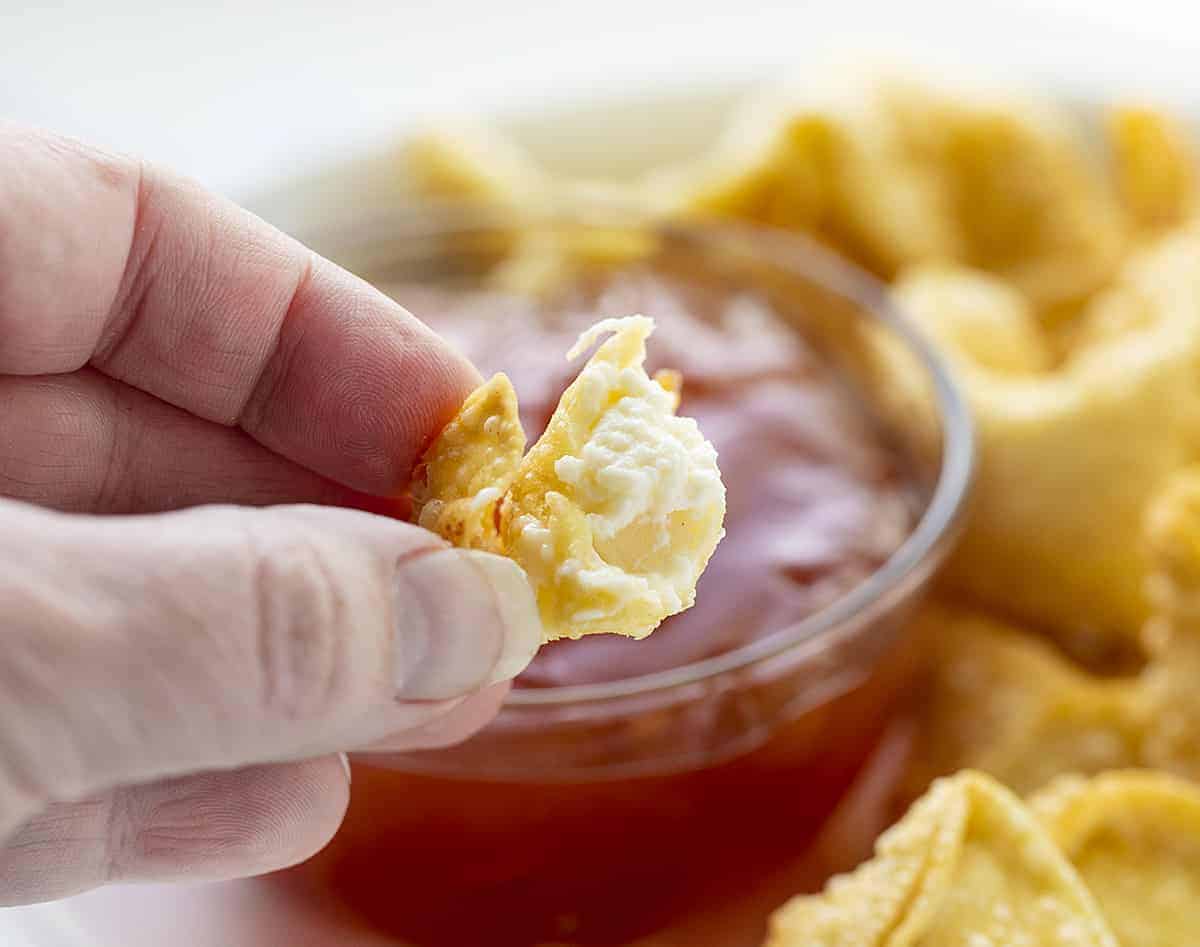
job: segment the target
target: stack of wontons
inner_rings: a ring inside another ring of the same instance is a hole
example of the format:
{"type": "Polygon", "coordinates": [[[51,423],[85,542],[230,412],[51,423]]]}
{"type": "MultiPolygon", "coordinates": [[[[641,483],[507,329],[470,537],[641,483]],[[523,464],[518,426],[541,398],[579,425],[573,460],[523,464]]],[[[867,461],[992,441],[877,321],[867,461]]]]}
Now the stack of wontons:
{"type": "MultiPolygon", "coordinates": [[[[798,898],[776,913],[769,945],[1167,945],[1200,943],[1200,766],[1200,221],[1192,140],[1172,118],[1143,107],[1117,107],[1087,118],[1020,97],[947,89],[893,76],[836,84],[835,92],[773,97],[746,110],[708,156],[687,167],[662,169],[619,191],[655,215],[733,217],[809,233],[887,280],[903,309],[949,357],[973,407],[981,441],[978,487],[968,529],[936,598],[919,616],[938,652],[905,793],[923,796],[879,842],[875,858],[817,895],[798,898]]],[[[439,132],[416,140],[407,156],[415,181],[431,193],[513,204],[555,201],[571,193],[508,143],[439,132]]],[[[566,261],[532,237],[517,246],[509,271],[531,279],[566,261]]]]}

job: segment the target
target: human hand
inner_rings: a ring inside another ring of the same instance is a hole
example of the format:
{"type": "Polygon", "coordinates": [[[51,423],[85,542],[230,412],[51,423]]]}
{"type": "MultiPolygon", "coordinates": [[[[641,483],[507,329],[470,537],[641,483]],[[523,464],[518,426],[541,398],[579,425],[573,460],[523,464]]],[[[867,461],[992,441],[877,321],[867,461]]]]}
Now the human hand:
{"type": "Polygon", "coordinates": [[[494,715],[512,677],[528,662],[542,639],[532,594],[519,568],[505,559],[449,548],[430,532],[370,512],[402,512],[401,493],[418,454],[479,381],[475,370],[409,314],[373,289],[228,203],[151,167],[42,134],[0,126],[0,905],[45,900],[116,880],[221,879],[281,868],[316,852],[337,829],[349,797],[343,749],[424,749],[463,739],[494,715]]]}

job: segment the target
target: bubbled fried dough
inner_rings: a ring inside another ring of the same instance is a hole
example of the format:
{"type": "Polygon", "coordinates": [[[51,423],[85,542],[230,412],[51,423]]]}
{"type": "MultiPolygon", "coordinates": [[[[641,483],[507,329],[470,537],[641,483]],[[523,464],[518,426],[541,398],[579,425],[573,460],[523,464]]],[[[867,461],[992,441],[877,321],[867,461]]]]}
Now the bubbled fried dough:
{"type": "Polygon", "coordinates": [[[544,433],[526,454],[516,395],[509,380],[500,373],[476,391],[430,447],[419,466],[413,490],[415,521],[455,544],[508,556],[522,566],[535,590],[547,640],[607,632],[638,638],[648,635],[662,620],[693,605],[697,581],[723,533],[725,498],[715,451],[690,418],[676,416],[682,379],[676,372],[660,372],[652,379],[644,372],[645,343],[655,324],[645,316],[604,319],[583,334],[568,356],[573,359],[607,335],[561,398],[544,433]]]}

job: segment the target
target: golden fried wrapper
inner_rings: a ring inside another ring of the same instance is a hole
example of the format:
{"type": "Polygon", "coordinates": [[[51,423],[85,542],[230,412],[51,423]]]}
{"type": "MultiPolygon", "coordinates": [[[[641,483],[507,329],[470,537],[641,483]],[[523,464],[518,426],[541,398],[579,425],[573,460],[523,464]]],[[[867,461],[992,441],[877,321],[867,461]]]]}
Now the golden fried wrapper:
{"type": "Polygon", "coordinates": [[[1126,105],[1111,109],[1106,117],[1105,129],[1112,155],[1118,191],[1125,210],[1134,227],[1144,232],[1156,233],[1181,224],[1195,212],[1197,195],[1197,152],[1185,129],[1169,115],[1150,107],[1126,105]]]}
{"type": "Polygon", "coordinates": [[[1188,635],[1172,638],[1147,666],[1141,677],[1138,693],[1139,714],[1144,720],[1144,731],[1141,742],[1141,755],[1137,765],[1157,769],[1200,782],[1200,694],[1196,685],[1200,678],[1200,639],[1195,635],[1196,629],[1193,625],[1188,635]]]}
{"type": "MultiPolygon", "coordinates": [[[[1126,215],[1072,117],[1041,102],[947,88],[889,75],[865,74],[807,86],[800,96],[777,92],[748,103],[709,153],[684,166],[654,169],[641,179],[582,182],[561,179],[540,169],[516,145],[471,127],[457,134],[436,131],[415,140],[408,165],[419,191],[507,205],[543,206],[600,186],[609,202],[659,217],[724,216],[810,233],[889,280],[904,267],[931,262],[957,262],[993,273],[1027,296],[1041,316],[1075,305],[1110,280],[1127,245],[1126,215]]],[[[1144,123],[1131,133],[1125,121],[1117,138],[1131,182],[1142,182],[1150,131],[1144,123]]]]}
{"type": "Polygon", "coordinates": [[[525,456],[515,392],[502,374],[476,391],[423,457],[413,490],[415,520],[452,542],[509,556],[522,566],[534,587],[547,639],[605,632],[643,638],[668,616],[693,605],[697,581],[722,534],[725,498],[714,450],[690,418],[676,416],[681,380],[677,372],[661,372],[652,380],[644,372],[645,344],[654,323],[643,315],[604,320],[585,333],[568,356],[573,358],[611,332],[563,395],[543,434],[525,456]]]}
{"type": "Polygon", "coordinates": [[[1116,947],[1117,943],[1087,889],[1047,833],[1015,795],[985,775],[968,771],[938,782],[877,843],[875,857],[850,874],[833,878],[821,894],[796,897],[774,913],[765,947],[935,947],[1032,944],[1049,947],[1116,947]]]}
{"type": "Polygon", "coordinates": [[[517,473],[527,440],[520,421],[516,393],[509,379],[501,372],[472,393],[423,458],[414,475],[412,491],[415,519],[422,527],[438,533],[457,546],[502,552],[499,536],[499,506],[517,473]]]}
{"type": "Polygon", "coordinates": [[[1022,793],[1037,790],[1059,775],[1093,775],[1110,769],[1148,767],[1200,781],[1200,541],[1200,468],[1190,467],[1175,474],[1147,510],[1145,527],[1152,619],[1145,628],[1147,662],[1136,676],[1098,677],[1025,628],[1006,624],[969,609],[935,605],[925,606],[918,619],[919,630],[933,648],[928,695],[923,705],[903,794],[914,797],[935,777],[966,767],[987,771],[1022,793]]]}
{"type": "Polygon", "coordinates": [[[726,137],[724,144],[704,165],[690,170],[691,180],[682,172],[678,176],[686,191],[681,202],[684,210],[705,215],[734,217],[792,229],[816,230],[829,205],[827,180],[834,150],[832,129],[817,116],[808,120],[799,119],[785,126],[767,128],[756,135],[739,126],[726,137]]]}
{"type": "Polygon", "coordinates": [[[1193,466],[1181,470],[1173,476],[1148,509],[1145,521],[1145,542],[1152,569],[1148,590],[1149,597],[1160,625],[1151,649],[1157,652],[1182,639],[1194,638],[1200,642],[1200,467],[1193,466]]]}
{"type": "Polygon", "coordinates": [[[903,794],[917,796],[933,778],[965,768],[984,770],[1020,793],[1028,792],[1065,773],[1093,774],[1112,768],[1140,765],[1145,719],[1136,679],[1096,677],[1071,663],[1051,645],[1021,629],[969,609],[934,604],[924,607],[917,619],[918,631],[932,648],[930,675],[903,794]]]}
{"type": "Polygon", "coordinates": [[[901,309],[915,318],[926,335],[948,350],[958,353],[971,364],[1000,376],[1032,376],[1048,371],[1053,365],[1054,353],[1028,299],[1008,284],[983,272],[952,265],[935,264],[907,269],[892,291],[893,298],[901,309]]]}
{"type": "Polygon", "coordinates": [[[631,227],[574,227],[565,221],[560,225],[534,226],[522,231],[510,255],[489,274],[488,284],[495,289],[535,297],[549,295],[581,274],[601,268],[633,263],[648,256],[655,249],[655,240],[651,233],[631,227]]]}
{"type": "Polygon", "coordinates": [[[525,209],[540,206],[550,180],[532,158],[509,139],[482,124],[465,120],[427,128],[409,139],[403,153],[404,165],[418,193],[444,199],[525,209]]]}
{"type": "Polygon", "coordinates": [[[1088,663],[1102,663],[1113,646],[1136,650],[1139,630],[1148,613],[1144,592],[1147,570],[1140,535],[1147,505],[1173,473],[1192,457],[1200,388],[1200,234],[1185,230],[1137,254],[1123,267],[1117,283],[1086,306],[1065,355],[1051,366],[1051,343],[1039,334],[1033,315],[1007,285],[979,272],[949,267],[916,269],[902,276],[894,290],[897,301],[950,358],[972,406],[979,430],[979,466],[972,513],[962,545],[951,559],[948,575],[952,587],[978,601],[1056,631],[1068,649],[1088,663]]]}
{"type": "Polygon", "coordinates": [[[954,217],[963,231],[968,248],[964,262],[1005,279],[1031,300],[1039,313],[1048,314],[1082,300],[1105,285],[1117,269],[1125,248],[1124,222],[1115,198],[1106,186],[1100,165],[1084,142],[1082,133],[1066,114],[1045,104],[1019,99],[997,99],[991,96],[950,102],[942,107],[949,113],[936,156],[954,203],[954,217]]]}
{"type": "Polygon", "coordinates": [[[1178,473],[1151,506],[1146,519],[1146,546],[1153,570],[1147,587],[1155,616],[1146,628],[1147,647],[1152,656],[1142,676],[1141,697],[1147,721],[1142,764],[1200,781],[1200,694],[1196,683],[1200,678],[1200,468],[1190,467],[1178,473]]]}
{"type": "Polygon", "coordinates": [[[630,262],[645,256],[653,246],[653,237],[635,226],[651,202],[637,187],[617,182],[564,179],[551,174],[515,142],[482,124],[468,121],[431,126],[410,139],[403,152],[403,162],[412,186],[418,195],[491,208],[508,215],[514,231],[500,248],[504,253],[486,282],[498,290],[536,295],[553,290],[583,268],[630,262]],[[546,221],[541,215],[565,210],[586,215],[588,208],[622,209],[627,219],[622,226],[572,226],[567,219],[546,221]]]}
{"type": "Polygon", "coordinates": [[[1193,783],[1147,771],[1111,772],[1091,779],[1064,779],[1033,797],[1030,806],[1083,879],[1122,946],[1153,945],[1157,947],[1188,947],[1196,943],[1200,924],[1200,789],[1193,783]]]}
{"type": "Polygon", "coordinates": [[[810,103],[790,109],[786,102],[757,106],[731,127],[715,151],[689,169],[676,169],[677,214],[733,217],[810,233],[885,277],[914,262],[958,258],[960,238],[947,212],[945,196],[930,172],[904,151],[888,117],[865,98],[845,109],[833,103],[810,103]]]}
{"type": "Polygon", "coordinates": [[[643,191],[673,193],[678,212],[731,216],[811,233],[888,280],[906,267],[924,263],[960,263],[990,272],[1024,294],[1039,315],[1050,319],[1107,284],[1127,247],[1127,225],[1117,198],[1073,117],[1044,103],[983,92],[969,92],[884,74],[860,76],[821,92],[807,91],[797,102],[776,94],[766,101],[751,104],[712,153],[688,168],[658,174],[643,191]]]}

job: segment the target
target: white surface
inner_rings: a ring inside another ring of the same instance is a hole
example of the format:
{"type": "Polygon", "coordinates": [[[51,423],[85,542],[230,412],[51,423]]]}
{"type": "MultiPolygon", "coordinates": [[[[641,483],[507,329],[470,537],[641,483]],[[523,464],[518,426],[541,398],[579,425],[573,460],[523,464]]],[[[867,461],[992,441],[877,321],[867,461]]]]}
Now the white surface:
{"type": "Polygon", "coordinates": [[[0,916],[0,942],[6,947],[99,947],[96,938],[88,934],[70,902],[4,909],[0,916]]]}
{"type": "Polygon", "coordinates": [[[539,101],[638,79],[753,72],[798,65],[832,50],[880,49],[995,66],[1020,77],[1153,88],[1184,97],[1200,97],[1200,73],[1194,69],[1200,26],[1198,5],[1177,0],[894,0],[805,3],[801,0],[510,0],[353,0],[195,4],[118,0],[103,4],[81,0],[0,0],[0,116],[47,126],[167,162],[234,196],[250,193],[277,176],[310,167],[324,156],[377,141],[418,111],[539,101]]]}
{"type": "MultiPolygon", "coordinates": [[[[710,0],[622,0],[501,3],[496,0],[350,0],[270,4],[259,0],[189,8],[167,2],[29,3],[0,0],[0,117],[56,129],[170,164],[237,198],[392,138],[415,114],[549,104],[657,80],[680,86],[680,77],[747,76],[800,67],[835,50],[883,50],[920,61],[931,57],[1031,83],[1045,82],[1094,94],[1107,89],[1146,94],[1192,106],[1200,102],[1200,9],[1179,0],[976,0],[885,0],[877,4],[842,0],[812,8],[798,0],[717,2],[710,0]]],[[[100,947],[102,941],[84,935],[74,912],[86,900],[0,912],[0,942],[7,947],[100,947]]]]}

